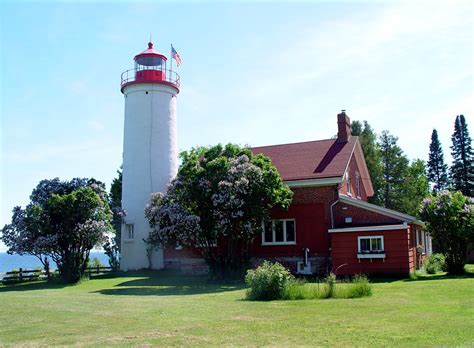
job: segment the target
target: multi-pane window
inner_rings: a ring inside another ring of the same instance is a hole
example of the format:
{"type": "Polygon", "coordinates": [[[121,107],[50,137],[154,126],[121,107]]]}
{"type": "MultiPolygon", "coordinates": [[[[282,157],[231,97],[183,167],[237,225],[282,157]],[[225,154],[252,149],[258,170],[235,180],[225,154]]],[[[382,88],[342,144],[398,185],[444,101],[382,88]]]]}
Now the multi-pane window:
{"type": "Polygon", "coordinates": [[[281,219],[269,221],[264,224],[264,230],[262,234],[262,244],[266,245],[271,244],[295,244],[296,240],[296,236],[295,219],[281,219]]]}
{"type": "Polygon", "coordinates": [[[134,224],[125,224],[125,230],[127,239],[131,240],[134,239],[134,224]]]}
{"type": "Polygon", "coordinates": [[[366,237],[358,237],[358,252],[363,254],[364,253],[383,253],[384,251],[384,243],[383,236],[368,236],[366,237]]]}

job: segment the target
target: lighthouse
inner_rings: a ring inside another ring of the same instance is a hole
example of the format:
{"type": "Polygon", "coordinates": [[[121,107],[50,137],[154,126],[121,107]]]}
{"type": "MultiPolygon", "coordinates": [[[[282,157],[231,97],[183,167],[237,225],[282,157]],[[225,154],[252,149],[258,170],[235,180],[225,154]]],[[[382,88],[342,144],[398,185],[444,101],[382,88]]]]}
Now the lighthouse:
{"type": "Polygon", "coordinates": [[[151,267],[155,269],[163,268],[163,250],[155,250],[150,254],[144,241],[148,236],[150,229],[149,224],[144,214],[145,207],[153,192],[166,192],[167,186],[176,175],[178,167],[177,141],[176,98],[179,91],[180,83],[179,76],[171,70],[167,70],[167,57],[153,48],[153,43],[149,42],[146,50],[134,57],[134,68],[123,72],[121,79],[121,91],[125,99],[122,193],[122,208],[125,212],[121,234],[121,270],[134,270],[151,267]]]}

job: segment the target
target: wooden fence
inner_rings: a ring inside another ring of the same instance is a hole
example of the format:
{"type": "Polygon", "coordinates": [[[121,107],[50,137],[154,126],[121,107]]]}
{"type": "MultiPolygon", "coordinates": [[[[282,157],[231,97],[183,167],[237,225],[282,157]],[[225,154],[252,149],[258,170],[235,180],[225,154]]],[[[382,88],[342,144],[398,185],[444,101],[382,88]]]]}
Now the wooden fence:
{"type": "Polygon", "coordinates": [[[46,274],[44,270],[39,269],[31,270],[25,270],[19,267],[19,271],[15,271],[5,272],[6,276],[2,278],[2,283],[4,284],[29,281],[38,280],[46,278],[46,274]]]}
{"type": "MultiPolygon", "coordinates": [[[[4,284],[8,284],[22,282],[33,281],[47,279],[47,275],[45,271],[40,269],[30,270],[25,270],[19,267],[19,271],[15,271],[5,272],[5,277],[0,281],[4,284]]],[[[97,274],[110,273],[115,272],[119,269],[112,267],[102,267],[98,266],[96,267],[90,267],[86,268],[86,272],[89,276],[97,274]]]]}

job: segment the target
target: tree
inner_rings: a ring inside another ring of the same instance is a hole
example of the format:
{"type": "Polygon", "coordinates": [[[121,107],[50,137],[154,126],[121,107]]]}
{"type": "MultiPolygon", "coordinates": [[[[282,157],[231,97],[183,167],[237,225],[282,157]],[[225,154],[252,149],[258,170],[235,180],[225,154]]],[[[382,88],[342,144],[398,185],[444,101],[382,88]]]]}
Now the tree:
{"type": "Polygon", "coordinates": [[[470,250],[472,250],[474,241],[474,199],[465,196],[460,192],[440,191],[437,196],[431,196],[423,200],[422,207],[420,211],[421,218],[426,222],[428,231],[436,244],[445,255],[448,272],[456,274],[460,274],[464,272],[464,266],[467,260],[467,256],[470,250]]]}
{"type": "Polygon", "coordinates": [[[428,175],[429,181],[433,183],[433,193],[446,189],[448,185],[447,166],[444,162],[444,158],[443,153],[440,142],[438,138],[438,134],[436,129],[433,129],[431,140],[429,156],[428,165],[428,175]]]}
{"type": "Polygon", "coordinates": [[[359,136],[359,140],[361,145],[374,190],[374,195],[369,198],[370,203],[380,204],[381,200],[381,189],[383,180],[382,173],[382,168],[380,148],[377,142],[377,135],[365,119],[362,123],[358,121],[353,121],[351,127],[352,129],[351,134],[355,136],[359,136]]]}
{"type": "Polygon", "coordinates": [[[415,160],[408,166],[407,173],[404,183],[402,184],[403,192],[401,204],[398,209],[406,213],[417,217],[419,214],[420,205],[423,199],[429,195],[429,182],[426,173],[426,167],[424,161],[418,159],[415,160]]]}
{"type": "Polygon", "coordinates": [[[2,240],[8,248],[8,253],[29,254],[34,255],[41,259],[46,256],[50,257],[56,262],[60,275],[65,282],[72,283],[77,282],[84,273],[87,266],[90,250],[104,241],[105,236],[111,229],[111,212],[107,202],[105,190],[105,185],[93,179],[75,179],[63,182],[57,178],[52,180],[42,180],[30,195],[30,202],[26,208],[14,207],[12,223],[2,229],[2,240]]]}
{"type": "Polygon", "coordinates": [[[381,156],[382,170],[382,179],[380,201],[382,205],[388,208],[398,210],[404,210],[403,207],[404,191],[406,191],[403,186],[408,173],[408,165],[409,161],[403,153],[402,149],[397,145],[398,138],[392,135],[387,131],[383,131],[380,137],[379,144],[381,156]]]}
{"type": "Polygon", "coordinates": [[[268,157],[261,154],[254,154],[248,149],[230,144],[225,146],[219,145],[208,148],[202,147],[181,153],[182,164],[175,179],[165,195],[155,194],[145,211],[152,229],[148,242],[156,246],[174,245],[178,243],[184,246],[196,247],[206,261],[213,276],[220,278],[230,278],[241,277],[250,255],[250,244],[254,237],[262,232],[262,223],[269,218],[269,210],[275,206],[286,210],[291,202],[292,194],[291,190],[283,184],[278,172],[268,157]]]}
{"type": "Polygon", "coordinates": [[[110,190],[109,197],[109,205],[112,211],[113,216],[112,220],[113,232],[113,237],[105,242],[103,246],[105,253],[108,257],[110,266],[116,268],[120,266],[121,235],[122,220],[124,215],[122,208],[122,165],[119,170],[117,170],[118,177],[113,179],[110,190]]]}
{"type": "Polygon", "coordinates": [[[452,150],[453,164],[450,169],[450,175],[453,188],[462,192],[463,194],[471,197],[474,196],[474,154],[472,149],[471,140],[468,131],[465,119],[463,115],[457,115],[455,122],[455,129],[451,139],[453,144],[451,147],[452,150]]]}

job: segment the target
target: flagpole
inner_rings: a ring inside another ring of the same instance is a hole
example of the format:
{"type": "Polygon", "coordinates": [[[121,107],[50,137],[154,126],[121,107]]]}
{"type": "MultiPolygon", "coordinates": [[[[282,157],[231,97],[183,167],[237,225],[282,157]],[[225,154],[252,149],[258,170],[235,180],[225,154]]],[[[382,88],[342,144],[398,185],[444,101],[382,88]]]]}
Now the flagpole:
{"type": "Polygon", "coordinates": [[[172,65],[173,58],[172,49],[172,45],[171,43],[170,59],[170,65],[171,63],[170,70],[170,79],[169,77],[170,81],[168,82],[172,82],[172,69],[173,63],[172,65]]]}

